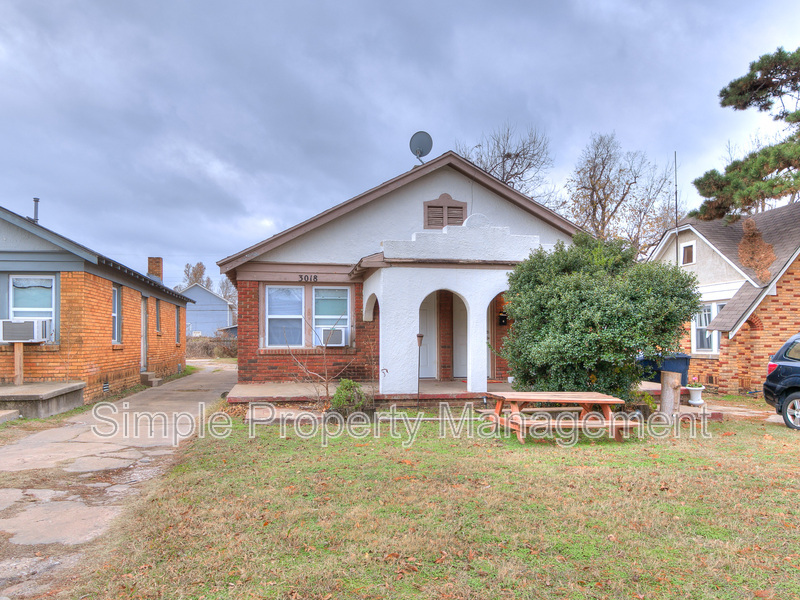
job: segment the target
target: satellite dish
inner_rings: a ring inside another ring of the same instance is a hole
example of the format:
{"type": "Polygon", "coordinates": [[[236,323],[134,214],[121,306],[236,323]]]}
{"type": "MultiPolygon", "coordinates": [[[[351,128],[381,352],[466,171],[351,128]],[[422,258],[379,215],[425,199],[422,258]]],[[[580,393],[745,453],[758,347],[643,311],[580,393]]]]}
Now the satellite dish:
{"type": "Polygon", "coordinates": [[[410,142],[410,150],[422,164],[425,164],[420,158],[430,153],[433,143],[431,136],[426,131],[419,131],[412,136],[410,142]]]}

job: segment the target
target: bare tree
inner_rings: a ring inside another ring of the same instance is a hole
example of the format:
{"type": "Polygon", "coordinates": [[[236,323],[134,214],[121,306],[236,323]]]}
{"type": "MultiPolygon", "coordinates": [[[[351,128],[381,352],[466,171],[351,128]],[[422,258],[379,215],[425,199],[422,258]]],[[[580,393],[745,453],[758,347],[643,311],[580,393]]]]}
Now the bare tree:
{"type": "Polygon", "coordinates": [[[566,186],[568,197],[562,200],[560,211],[580,226],[600,239],[623,238],[636,247],[641,257],[658,242],[664,230],[675,224],[674,204],[670,196],[670,167],[661,168],[649,161],[643,151],[623,152],[621,145],[614,134],[593,134],[566,186]]]}
{"type": "Polygon", "coordinates": [[[534,127],[529,127],[524,134],[517,134],[515,126],[505,123],[487,136],[483,135],[474,147],[456,140],[455,147],[456,152],[511,187],[531,197],[545,196],[551,192],[546,190],[548,183],[547,174],[552,165],[549,147],[549,140],[545,134],[534,127]]]}
{"type": "Polygon", "coordinates": [[[213,283],[210,277],[206,275],[206,268],[203,262],[199,262],[194,265],[187,263],[184,269],[184,279],[182,283],[175,287],[175,290],[179,292],[196,283],[201,285],[210,290],[212,289],[213,283]]]}

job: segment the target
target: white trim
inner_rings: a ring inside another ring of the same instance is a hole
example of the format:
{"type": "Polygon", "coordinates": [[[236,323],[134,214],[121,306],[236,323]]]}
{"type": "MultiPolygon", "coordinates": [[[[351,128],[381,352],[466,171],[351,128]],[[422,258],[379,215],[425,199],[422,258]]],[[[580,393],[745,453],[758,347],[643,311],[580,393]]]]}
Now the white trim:
{"type": "MultiPolygon", "coordinates": [[[[749,282],[756,288],[761,286],[755,282],[734,263],[723,253],[718,250],[709,240],[690,224],[681,225],[677,230],[678,233],[684,231],[693,231],[698,237],[701,240],[712,249],[749,282]]],[[[670,236],[676,235],[676,230],[673,228],[666,233],[657,247],[650,260],[652,260],[660,256],[670,236]]]]}
{"type": "Polygon", "coordinates": [[[692,240],[692,241],[679,244],[679,248],[680,266],[686,266],[693,265],[697,263],[697,257],[696,240],[692,240]],[[692,247],[692,262],[683,262],[684,254],[684,249],[690,246],[692,247]]]}
{"type": "Polygon", "coordinates": [[[30,319],[48,319],[54,322],[56,309],[56,284],[55,275],[13,273],[9,275],[8,286],[8,318],[13,320],[18,319],[25,319],[23,315],[17,316],[13,314],[15,310],[35,312],[43,312],[48,309],[36,308],[15,308],[13,304],[13,282],[14,278],[21,279],[27,278],[32,279],[48,279],[52,282],[51,289],[51,305],[50,309],[51,317],[30,317],[30,319]]]}
{"type": "Polygon", "coordinates": [[[698,289],[701,295],[701,302],[710,302],[730,300],[746,281],[737,281],[735,282],[729,282],[699,286],[698,289]]]}
{"type": "Polygon", "coordinates": [[[776,295],[777,291],[776,287],[777,283],[794,263],[800,255],[800,246],[786,263],[780,272],[773,279],[771,285],[764,287],[762,291],[753,303],[750,308],[743,316],[736,325],[729,333],[729,339],[732,339],[761,303],[766,295],[776,295]]]}
{"type": "MultiPolygon", "coordinates": [[[[326,325],[319,327],[332,328],[345,328],[348,330],[346,336],[346,343],[343,345],[350,345],[352,337],[351,335],[352,319],[351,315],[353,311],[351,301],[352,295],[351,290],[351,286],[345,285],[332,285],[330,286],[312,286],[311,299],[312,326],[313,344],[316,345],[317,328],[316,317],[317,319],[316,310],[315,293],[317,289],[344,289],[347,293],[347,314],[343,316],[346,318],[346,324],[326,325]]],[[[319,318],[336,318],[338,317],[322,316],[319,318]]]]}
{"type": "MultiPolygon", "coordinates": [[[[696,318],[697,312],[692,318],[690,331],[691,353],[703,356],[718,356],[722,332],[711,330],[711,349],[698,349],[696,346],[696,318]]],[[[728,300],[716,302],[702,302],[703,306],[710,306],[710,314],[709,325],[721,310],[720,304],[725,305],[728,300]]]]}
{"type": "Polygon", "coordinates": [[[300,319],[301,323],[301,343],[298,345],[288,345],[289,348],[301,348],[305,347],[306,334],[305,311],[305,286],[273,285],[264,285],[264,335],[262,348],[286,348],[287,344],[275,345],[269,345],[269,324],[270,318],[268,306],[269,306],[269,292],[270,288],[279,289],[297,289],[301,291],[301,310],[299,314],[294,315],[276,315],[271,318],[296,319],[300,319]]]}

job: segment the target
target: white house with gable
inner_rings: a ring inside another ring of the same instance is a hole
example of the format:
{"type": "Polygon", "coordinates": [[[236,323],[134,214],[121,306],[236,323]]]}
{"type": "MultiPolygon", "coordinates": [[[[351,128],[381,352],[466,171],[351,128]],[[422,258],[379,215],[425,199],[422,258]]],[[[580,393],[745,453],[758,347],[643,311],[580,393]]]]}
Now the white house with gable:
{"type": "Polygon", "coordinates": [[[318,372],[324,368],[355,380],[379,379],[381,395],[415,395],[419,378],[466,381],[466,392],[485,393],[489,381],[507,376],[507,364],[489,348],[500,348],[508,326],[503,308],[510,270],[538,247],[551,248],[559,241],[569,244],[578,227],[502,182],[451,151],[218,263],[239,292],[239,383],[291,381],[303,378],[305,369],[318,372]]]}

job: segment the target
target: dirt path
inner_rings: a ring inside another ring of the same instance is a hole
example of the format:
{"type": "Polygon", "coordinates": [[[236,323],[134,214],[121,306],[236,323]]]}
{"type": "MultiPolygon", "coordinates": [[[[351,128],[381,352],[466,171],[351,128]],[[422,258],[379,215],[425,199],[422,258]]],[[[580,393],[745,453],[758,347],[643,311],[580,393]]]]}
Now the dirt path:
{"type": "Polygon", "coordinates": [[[130,498],[139,492],[141,484],[163,473],[170,466],[177,444],[194,434],[199,415],[215,405],[223,392],[229,391],[236,381],[236,365],[198,360],[201,371],[190,376],[135,394],[95,412],[87,412],[69,419],[60,426],[36,432],[0,447],[0,598],[34,598],[44,593],[71,569],[79,567],[86,548],[102,535],[130,498]]]}

